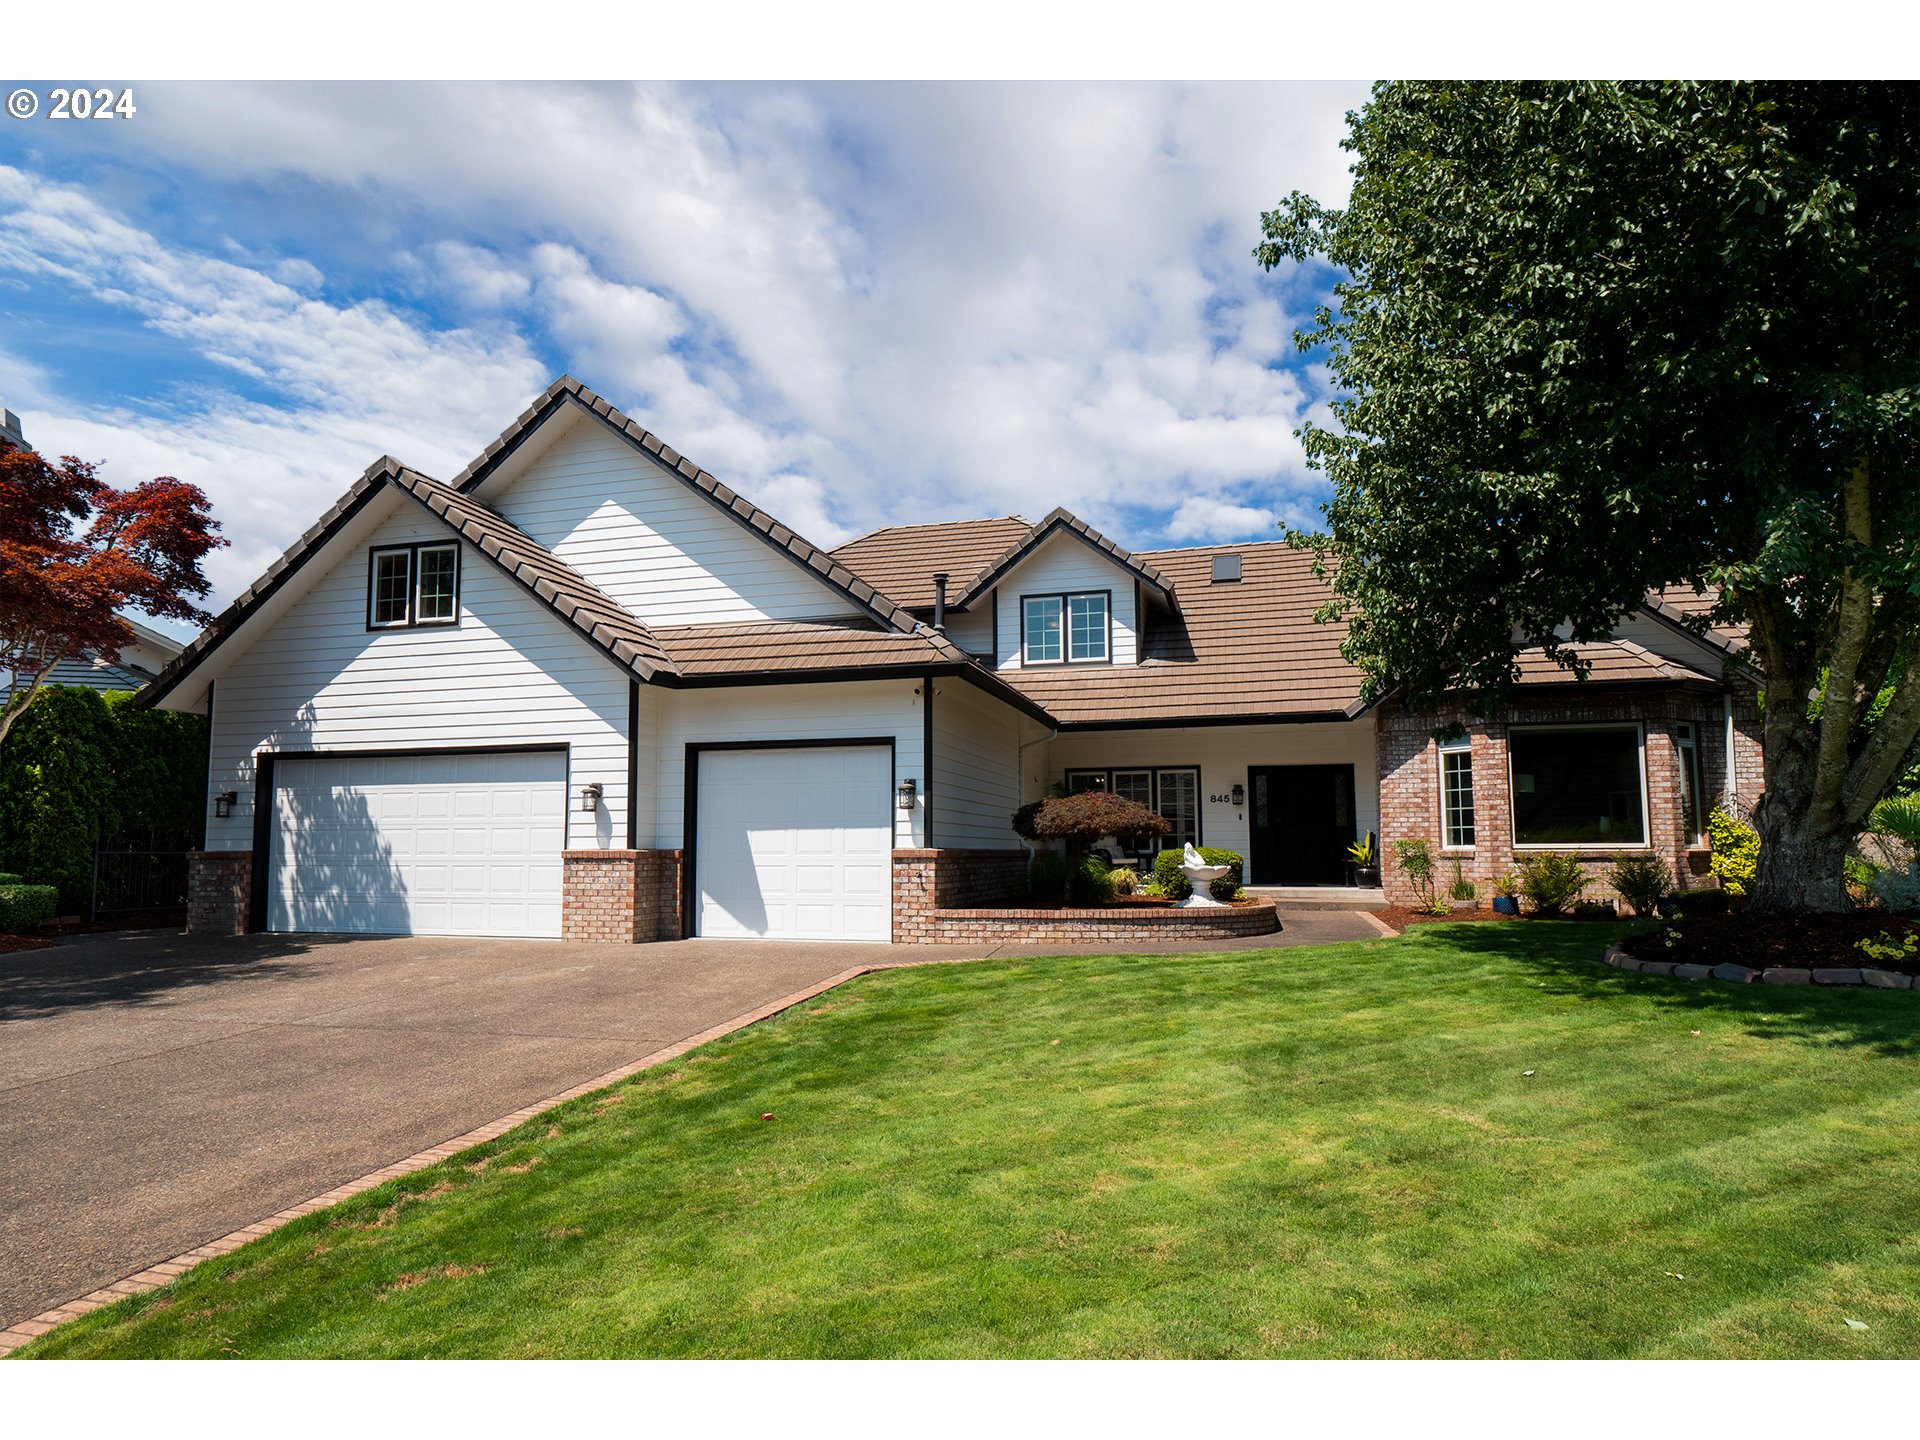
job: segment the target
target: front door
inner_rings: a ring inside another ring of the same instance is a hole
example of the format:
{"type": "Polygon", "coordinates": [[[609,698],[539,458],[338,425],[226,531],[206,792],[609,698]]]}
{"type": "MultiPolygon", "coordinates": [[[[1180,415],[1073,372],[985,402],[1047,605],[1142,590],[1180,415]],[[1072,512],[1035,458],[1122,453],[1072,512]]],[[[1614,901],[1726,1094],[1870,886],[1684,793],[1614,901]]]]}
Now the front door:
{"type": "Polygon", "coordinates": [[[1354,768],[1350,765],[1252,767],[1249,772],[1252,803],[1248,884],[1261,885],[1335,885],[1348,883],[1348,847],[1356,838],[1354,820],[1354,768]]]}

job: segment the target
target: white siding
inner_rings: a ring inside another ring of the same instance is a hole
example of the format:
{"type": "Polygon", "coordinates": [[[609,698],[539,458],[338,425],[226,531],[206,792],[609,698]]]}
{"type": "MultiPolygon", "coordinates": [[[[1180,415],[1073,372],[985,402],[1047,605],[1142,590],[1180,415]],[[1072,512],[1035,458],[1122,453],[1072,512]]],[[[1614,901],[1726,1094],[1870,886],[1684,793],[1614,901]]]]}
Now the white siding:
{"type": "Polygon", "coordinates": [[[645,622],[662,625],[800,618],[856,613],[853,606],[794,560],[597,421],[570,408],[546,423],[570,426],[517,477],[486,489],[482,498],[645,622]]]}
{"type": "Polygon", "coordinates": [[[209,849],[251,849],[256,750],[385,749],[560,743],[570,746],[570,789],[598,780],[604,799],[596,815],[568,807],[568,845],[579,849],[625,844],[627,678],[614,663],[469,546],[462,545],[459,625],[368,632],[365,625],[369,546],[445,539],[446,528],[409,504],[352,549],[293,606],[228,664],[216,683],[210,791],[237,790],[241,801],[231,818],[206,820],[209,849]]]}
{"type": "Polygon", "coordinates": [[[993,617],[988,598],[983,597],[972,611],[960,612],[949,612],[946,618],[946,634],[953,643],[975,655],[990,656],[993,650],[993,617]]]}
{"type": "Polygon", "coordinates": [[[1373,720],[1365,717],[1352,722],[1069,733],[1057,738],[1046,748],[1050,783],[1063,781],[1067,769],[1199,765],[1201,769],[1201,827],[1204,845],[1238,851],[1246,858],[1249,848],[1249,809],[1215,801],[1214,796],[1229,796],[1235,782],[1246,786],[1250,766],[1353,764],[1356,832],[1379,831],[1379,793],[1373,720]]]}
{"type": "MultiPolygon", "coordinates": [[[[893,738],[895,781],[923,778],[923,720],[917,681],[890,680],[833,684],[797,684],[662,692],[659,698],[659,734],[652,844],[664,849],[683,846],[686,746],[690,743],[765,741],[772,747],[783,741],[860,738],[893,738]]],[[[924,801],[911,812],[892,809],[896,846],[910,848],[921,844],[924,801]]]]}
{"type": "Polygon", "coordinates": [[[1019,748],[1022,726],[1019,713],[957,678],[936,681],[932,791],[935,845],[944,848],[1014,849],[1019,844],[1010,827],[1010,814],[1022,803],[1019,748]]]}
{"type": "Polygon", "coordinates": [[[1135,599],[1135,576],[1086,542],[1057,533],[1000,580],[997,586],[999,613],[998,640],[1000,669],[1018,669],[1021,663],[1021,596],[1091,591],[1110,591],[1112,664],[1134,664],[1137,657],[1135,599]]]}

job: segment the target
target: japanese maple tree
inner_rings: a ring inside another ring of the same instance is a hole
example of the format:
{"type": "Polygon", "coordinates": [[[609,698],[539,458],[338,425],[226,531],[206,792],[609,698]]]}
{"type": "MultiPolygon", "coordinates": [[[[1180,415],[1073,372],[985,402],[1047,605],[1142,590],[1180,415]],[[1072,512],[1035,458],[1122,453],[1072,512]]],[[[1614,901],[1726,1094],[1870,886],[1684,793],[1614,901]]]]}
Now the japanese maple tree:
{"type": "Polygon", "coordinates": [[[15,699],[0,718],[1,741],[41,692],[49,673],[61,660],[87,652],[112,662],[134,634],[117,612],[130,604],[154,616],[205,623],[209,616],[194,603],[211,588],[200,566],[207,553],[224,544],[201,489],[172,477],[159,477],[122,491],[99,479],[94,465],[68,455],[55,464],[36,451],[0,438],[0,663],[16,673],[15,699]]]}

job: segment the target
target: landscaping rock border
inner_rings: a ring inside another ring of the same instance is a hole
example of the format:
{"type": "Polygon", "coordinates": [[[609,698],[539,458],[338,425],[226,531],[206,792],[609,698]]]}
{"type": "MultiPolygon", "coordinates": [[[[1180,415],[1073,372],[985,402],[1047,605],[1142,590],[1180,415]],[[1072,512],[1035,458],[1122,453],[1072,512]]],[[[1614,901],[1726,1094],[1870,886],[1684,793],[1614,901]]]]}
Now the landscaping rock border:
{"type": "Polygon", "coordinates": [[[1870,967],[1756,969],[1729,963],[1708,967],[1702,965],[1640,960],[1615,943],[1607,948],[1603,958],[1606,964],[1623,970],[1686,979],[1715,979],[1730,983],[1760,983],[1781,985],[1860,986],[1891,990],[1916,989],[1915,977],[1903,973],[1870,967]]]}

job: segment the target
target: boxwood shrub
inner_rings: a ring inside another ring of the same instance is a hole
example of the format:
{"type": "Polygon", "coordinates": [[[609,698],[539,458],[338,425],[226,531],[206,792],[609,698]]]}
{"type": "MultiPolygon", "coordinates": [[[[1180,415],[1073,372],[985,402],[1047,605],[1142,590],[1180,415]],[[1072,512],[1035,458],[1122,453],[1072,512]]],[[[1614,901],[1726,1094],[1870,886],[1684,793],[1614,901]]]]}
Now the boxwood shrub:
{"type": "Polygon", "coordinates": [[[53,920],[57,912],[58,890],[51,885],[0,884],[0,933],[27,933],[38,929],[53,920]]]}
{"type": "MultiPolygon", "coordinates": [[[[1153,867],[1153,879],[1156,887],[1173,900],[1184,900],[1191,894],[1190,885],[1181,868],[1184,862],[1184,850],[1169,849],[1158,852],[1153,867]]],[[[1243,857],[1239,852],[1223,849],[1201,847],[1199,853],[1208,865],[1230,865],[1230,873],[1211,882],[1210,892],[1215,899],[1225,901],[1233,899],[1241,887],[1243,871],[1243,857]]]]}

